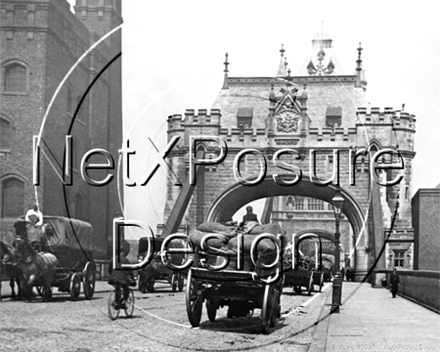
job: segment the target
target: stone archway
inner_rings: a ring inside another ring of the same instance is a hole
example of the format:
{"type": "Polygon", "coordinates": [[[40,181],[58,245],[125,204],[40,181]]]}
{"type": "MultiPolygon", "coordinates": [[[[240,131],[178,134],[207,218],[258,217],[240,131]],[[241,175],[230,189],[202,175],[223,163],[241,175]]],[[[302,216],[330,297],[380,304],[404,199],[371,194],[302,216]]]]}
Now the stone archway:
{"type": "MultiPolygon", "coordinates": [[[[225,190],[213,203],[208,210],[205,221],[222,222],[230,221],[235,212],[243,206],[252,201],[268,197],[292,195],[316,198],[330,203],[337,189],[335,185],[319,186],[310,181],[310,177],[304,176],[297,185],[287,187],[279,185],[275,182],[271,176],[267,176],[259,185],[247,186],[237,183],[225,190]]],[[[352,195],[345,188],[341,188],[341,193],[345,200],[342,210],[342,213],[346,216],[352,227],[354,236],[355,244],[359,236],[367,236],[367,228],[365,225],[365,216],[360,205],[352,195]]],[[[366,273],[368,264],[366,255],[357,253],[355,256],[356,261],[355,266],[360,275],[366,273]]],[[[290,176],[284,175],[282,176],[285,180],[290,176]]]]}

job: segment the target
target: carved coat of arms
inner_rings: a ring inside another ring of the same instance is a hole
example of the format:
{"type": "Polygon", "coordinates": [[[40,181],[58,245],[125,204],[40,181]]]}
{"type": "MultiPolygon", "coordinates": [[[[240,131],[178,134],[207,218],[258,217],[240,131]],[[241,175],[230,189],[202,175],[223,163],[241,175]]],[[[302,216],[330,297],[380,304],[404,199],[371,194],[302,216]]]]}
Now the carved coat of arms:
{"type": "Polygon", "coordinates": [[[292,109],[284,109],[278,113],[276,117],[277,121],[277,130],[278,132],[287,133],[297,132],[298,128],[298,126],[299,116],[297,112],[292,109]]]}

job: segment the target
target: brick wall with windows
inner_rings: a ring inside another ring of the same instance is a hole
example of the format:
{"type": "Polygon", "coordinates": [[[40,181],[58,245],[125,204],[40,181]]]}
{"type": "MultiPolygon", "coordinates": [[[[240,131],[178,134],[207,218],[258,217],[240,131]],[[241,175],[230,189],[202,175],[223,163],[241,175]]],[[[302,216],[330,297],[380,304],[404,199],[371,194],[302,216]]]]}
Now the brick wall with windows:
{"type": "Polygon", "coordinates": [[[38,135],[48,106],[52,103],[51,109],[46,117],[41,145],[43,151],[50,157],[51,163],[44,156],[40,155],[40,183],[38,189],[38,201],[44,214],[76,217],[91,222],[99,241],[106,242],[111,229],[111,222],[118,207],[116,180],[111,186],[97,188],[86,184],[80,174],[80,162],[85,152],[93,148],[103,148],[116,157],[122,141],[121,60],[116,60],[100,78],[84,100],[83,95],[94,78],[111,59],[121,51],[120,32],[103,42],[77,65],[63,85],[59,86],[67,73],[87,49],[101,36],[122,22],[120,15],[120,1],[89,3],[78,2],[80,6],[75,14],[71,12],[69,3],[64,0],[42,2],[34,0],[26,1],[5,0],[1,2],[0,34],[2,45],[0,62],[2,72],[0,117],[1,131],[0,158],[2,166],[0,173],[0,235],[10,234],[10,227],[19,212],[23,214],[34,201],[35,191],[32,181],[33,136],[38,135]],[[66,134],[71,134],[74,144],[73,183],[64,188],[60,178],[64,158],[66,134]],[[51,101],[58,88],[58,95],[51,101]],[[82,100],[81,108],[76,109],[82,100]]]}

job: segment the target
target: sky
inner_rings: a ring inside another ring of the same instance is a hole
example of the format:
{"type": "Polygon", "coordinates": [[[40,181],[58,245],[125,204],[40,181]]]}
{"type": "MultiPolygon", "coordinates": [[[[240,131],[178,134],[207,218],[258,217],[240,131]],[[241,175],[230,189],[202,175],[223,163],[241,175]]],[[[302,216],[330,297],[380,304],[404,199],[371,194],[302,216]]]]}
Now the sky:
{"type": "MultiPolygon", "coordinates": [[[[392,107],[399,110],[404,103],[405,110],[416,116],[415,158],[413,165],[413,194],[420,188],[432,188],[440,184],[440,99],[439,94],[440,72],[440,27],[438,21],[440,2],[434,1],[283,1],[165,1],[123,0],[123,109],[124,133],[137,153],[133,162],[136,166],[133,176],[142,177],[158,156],[148,138],[161,150],[166,144],[166,120],[169,115],[183,112],[187,109],[210,108],[222,86],[225,52],[229,54],[229,76],[275,76],[278,67],[281,43],[286,50],[285,55],[294,76],[307,57],[315,31],[319,29],[322,21],[333,40],[333,46],[344,72],[354,73],[359,42],[363,46],[362,58],[368,84],[367,95],[372,107],[392,107]]],[[[145,221],[154,229],[157,223],[163,223],[162,215],[165,199],[164,182],[166,177],[165,169],[161,167],[150,185],[125,190],[125,217],[145,221]]]]}

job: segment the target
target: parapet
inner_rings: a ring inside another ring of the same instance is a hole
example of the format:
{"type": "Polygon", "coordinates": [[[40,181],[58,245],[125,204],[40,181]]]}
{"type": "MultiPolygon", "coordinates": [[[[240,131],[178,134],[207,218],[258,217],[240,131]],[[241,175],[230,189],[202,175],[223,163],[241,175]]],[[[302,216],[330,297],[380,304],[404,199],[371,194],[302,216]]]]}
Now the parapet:
{"type": "Polygon", "coordinates": [[[220,125],[220,120],[221,116],[220,109],[211,109],[208,113],[208,109],[200,109],[196,111],[193,109],[187,109],[185,112],[185,118],[184,125],[220,125]]]}
{"type": "Polygon", "coordinates": [[[415,115],[388,107],[386,107],[382,110],[377,107],[365,108],[367,107],[359,107],[357,111],[357,115],[360,123],[368,125],[371,124],[392,124],[395,129],[398,130],[404,129],[408,132],[415,132],[415,115]]]}

